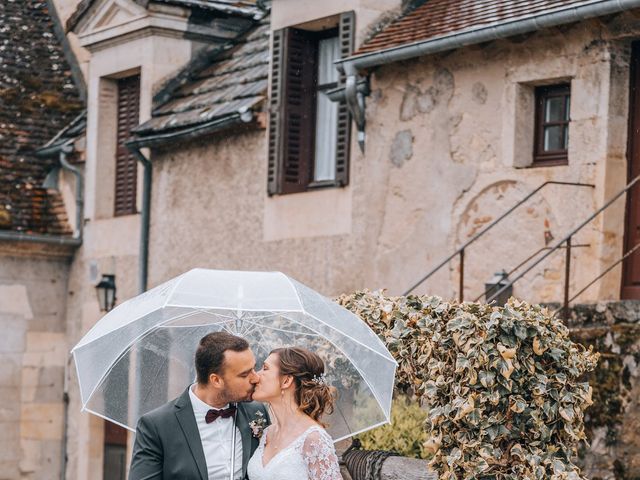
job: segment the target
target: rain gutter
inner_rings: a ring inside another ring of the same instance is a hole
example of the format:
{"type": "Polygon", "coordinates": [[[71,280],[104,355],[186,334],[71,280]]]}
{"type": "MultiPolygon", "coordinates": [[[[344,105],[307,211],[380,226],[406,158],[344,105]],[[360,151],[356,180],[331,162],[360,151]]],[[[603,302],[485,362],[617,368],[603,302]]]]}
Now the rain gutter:
{"type": "Polygon", "coordinates": [[[338,69],[347,75],[345,93],[348,107],[358,127],[359,139],[364,142],[365,113],[364,108],[364,96],[356,87],[359,73],[369,68],[485,42],[536,31],[542,29],[620,12],[640,7],[640,0],[594,0],[581,5],[564,7],[514,20],[444,35],[435,38],[350,57],[335,62],[338,69]]]}
{"type": "Polygon", "coordinates": [[[0,230],[0,241],[14,241],[47,244],[51,244],[65,246],[72,246],[76,247],[81,245],[82,243],[81,239],[55,235],[39,234],[30,234],[21,232],[0,230]]]}
{"type": "Polygon", "coordinates": [[[204,124],[173,132],[163,133],[130,139],[125,144],[142,164],[144,168],[143,181],[139,259],[139,275],[138,282],[140,294],[147,290],[148,279],[149,238],[152,177],[152,163],[141,151],[141,149],[161,145],[171,141],[183,141],[220,130],[237,124],[248,123],[253,119],[253,112],[248,109],[244,109],[223,118],[204,124]]]}
{"type": "Polygon", "coordinates": [[[76,178],[76,212],[74,239],[78,239],[81,243],[83,236],[84,197],[84,185],[83,176],[80,170],[76,167],[70,164],[67,159],[67,155],[73,152],[73,146],[69,144],[65,144],[60,148],[59,159],[62,168],[71,172],[76,178]]]}
{"type": "Polygon", "coordinates": [[[253,111],[245,109],[203,124],[201,124],[187,128],[169,132],[142,136],[141,134],[126,142],[126,146],[130,149],[137,149],[149,147],[154,147],[165,144],[170,141],[185,141],[190,140],[199,136],[215,132],[238,124],[250,122],[253,118],[253,111]]]}

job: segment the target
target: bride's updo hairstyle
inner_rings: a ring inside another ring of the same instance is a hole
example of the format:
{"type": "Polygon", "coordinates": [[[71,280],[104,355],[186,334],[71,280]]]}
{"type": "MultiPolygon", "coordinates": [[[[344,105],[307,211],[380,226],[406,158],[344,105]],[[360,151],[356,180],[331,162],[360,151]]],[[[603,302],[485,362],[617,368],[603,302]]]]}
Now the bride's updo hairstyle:
{"type": "Polygon", "coordinates": [[[291,375],[295,383],[295,389],[294,398],[300,410],[325,427],[319,419],[325,414],[332,414],[335,400],[335,388],[327,384],[324,377],[325,369],[324,363],[318,355],[308,350],[298,347],[277,348],[270,353],[278,355],[279,363],[279,374],[284,375],[291,375]]]}

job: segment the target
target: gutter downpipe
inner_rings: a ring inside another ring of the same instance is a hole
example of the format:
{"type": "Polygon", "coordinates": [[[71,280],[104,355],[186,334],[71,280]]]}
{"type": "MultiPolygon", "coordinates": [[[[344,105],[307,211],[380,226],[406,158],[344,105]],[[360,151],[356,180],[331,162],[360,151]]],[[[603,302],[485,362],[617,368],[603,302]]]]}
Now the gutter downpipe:
{"type": "Polygon", "coordinates": [[[141,226],[139,256],[138,287],[139,294],[143,293],[147,290],[148,280],[149,235],[150,225],[150,209],[152,176],[152,164],[148,158],[144,155],[138,147],[132,146],[127,144],[127,146],[137,159],[143,166],[143,190],[142,195],[141,226]]]}
{"type": "Polygon", "coordinates": [[[360,71],[368,68],[444,51],[451,50],[470,45],[531,32],[542,29],[592,18],[621,12],[627,10],[640,7],[640,0],[596,0],[585,5],[562,8],[521,19],[443,36],[434,39],[391,48],[376,52],[368,53],[336,61],[337,68],[346,74],[346,94],[347,104],[352,115],[358,126],[358,138],[364,139],[364,98],[351,85],[355,85],[360,71]]]}
{"type": "Polygon", "coordinates": [[[62,168],[71,172],[76,177],[76,210],[75,229],[73,237],[81,242],[83,238],[83,227],[84,205],[84,182],[82,173],[78,168],[70,164],[67,159],[67,155],[73,152],[73,146],[68,143],[60,148],[59,159],[62,168]]]}

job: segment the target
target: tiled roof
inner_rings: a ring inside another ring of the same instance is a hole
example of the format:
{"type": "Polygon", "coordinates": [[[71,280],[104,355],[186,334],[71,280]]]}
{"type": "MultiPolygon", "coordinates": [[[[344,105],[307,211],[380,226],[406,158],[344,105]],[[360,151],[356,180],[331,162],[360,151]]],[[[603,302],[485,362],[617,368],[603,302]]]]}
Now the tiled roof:
{"type": "MultiPolygon", "coordinates": [[[[256,1],[248,0],[244,1],[230,0],[154,0],[158,2],[178,5],[193,8],[197,8],[214,11],[224,14],[237,15],[253,18],[261,17],[263,14],[262,10],[256,6],[256,1]]],[[[82,18],[98,0],[81,0],[73,13],[68,19],[66,23],[66,30],[71,31],[75,28],[82,18]]],[[[150,0],[132,0],[145,7],[148,5],[150,0]]]]}
{"type": "Polygon", "coordinates": [[[442,36],[494,24],[499,24],[541,13],[592,2],[585,0],[429,0],[414,9],[407,12],[385,27],[378,33],[362,45],[354,55],[378,51],[413,43],[433,39],[442,36]]]}
{"type": "MultiPolygon", "coordinates": [[[[43,146],[38,149],[37,152],[38,156],[47,156],[55,152],[56,154],[66,144],[73,144],[86,134],[87,112],[88,111],[84,110],[43,146]]],[[[85,160],[80,158],[75,158],[75,160],[85,160]]],[[[71,159],[72,162],[74,160],[73,155],[71,159]]]]}
{"type": "Polygon", "coordinates": [[[173,132],[220,120],[246,110],[257,109],[266,99],[269,58],[269,25],[267,17],[259,23],[254,29],[239,41],[229,43],[225,48],[212,47],[208,53],[212,58],[204,63],[200,57],[186,67],[182,74],[187,73],[184,84],[172,92],[168,99],[155,107],[152,113],[152,118],[134,130],[137,138],[169,131],[173,132]]]}
{"type": "Polygon", "coordinates": [[[19,231],[27,233],[67,234],[71,233],[60,196],[57,192],[44,190],[41,186],[48,171],[56,159],[37,159],[33,152],[48,141],[64,126],[79,113],[81,106],[78,90],[73,82],[70,69],[64,57],[64,53],[55,36],[53,21],[47,9],[47,0],[2,0],[0,4],[0,229],[19,231]]]}

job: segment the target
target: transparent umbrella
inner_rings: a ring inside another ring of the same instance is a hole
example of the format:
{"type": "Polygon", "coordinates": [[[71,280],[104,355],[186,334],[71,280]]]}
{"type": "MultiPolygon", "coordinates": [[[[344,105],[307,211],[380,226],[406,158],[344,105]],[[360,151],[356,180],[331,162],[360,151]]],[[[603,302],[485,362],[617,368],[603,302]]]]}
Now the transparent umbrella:
{"type": "Polygon", "coordinates": [[[337,388],[337,403],[334,413],[326,418],[329,433],[336,441],[389,422],[395,372],[397,363],[374,332],[357,316],[313,290],[279,272],[253,272],[194,269],[120,305],[103,317],[72,350],[77,370],[83,409],[134,431],[140,416],[176,397],[195,379],[194,354],[200,338],[211,332],[224,330],[248,339],[259,366],[272,349],[285,346],[300,346],[316,352],[325,362],[328,382],[337,388]]]}

